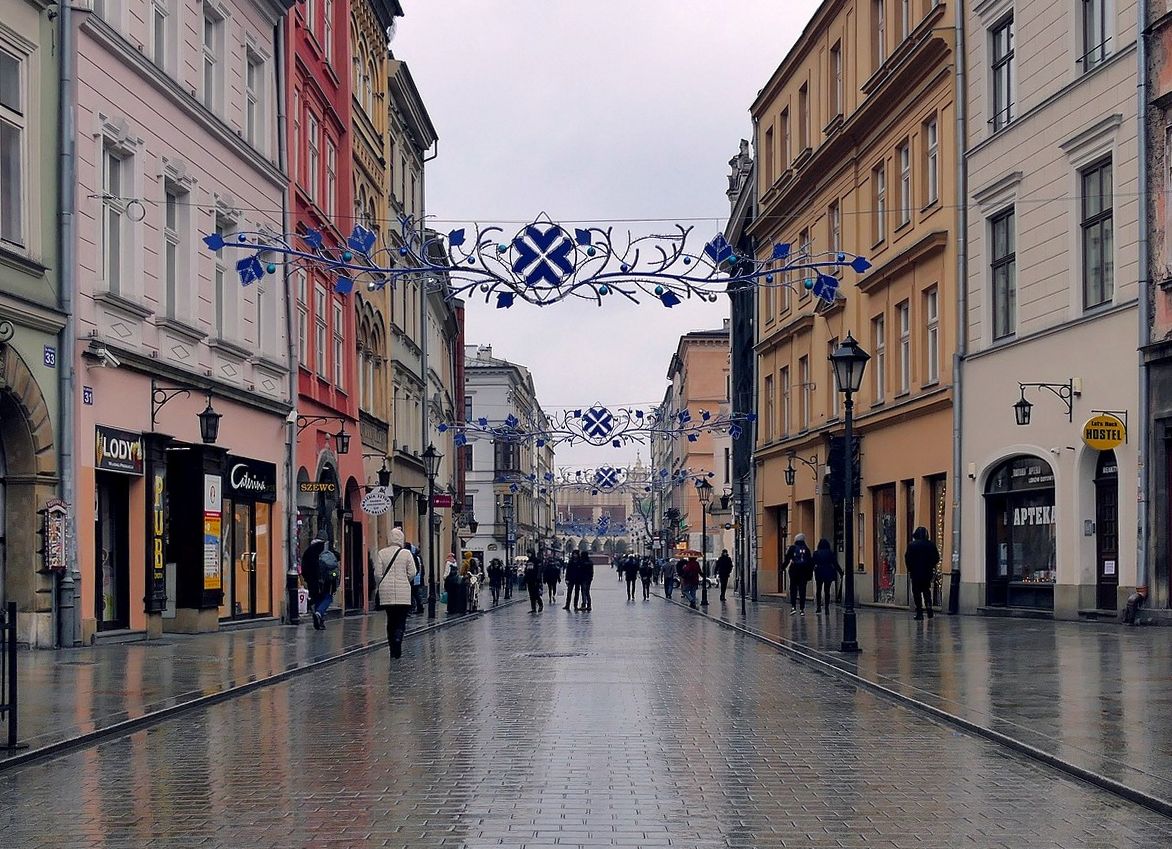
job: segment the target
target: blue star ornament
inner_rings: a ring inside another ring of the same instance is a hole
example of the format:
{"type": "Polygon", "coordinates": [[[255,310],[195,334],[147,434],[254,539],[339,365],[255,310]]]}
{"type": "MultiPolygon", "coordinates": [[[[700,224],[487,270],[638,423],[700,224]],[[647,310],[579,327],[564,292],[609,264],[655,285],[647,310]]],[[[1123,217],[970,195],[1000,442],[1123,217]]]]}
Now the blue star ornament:
{"type": "Polygon", "coordinates": [[[360,225],[356,225],[352,233],[347,240],[347,245],[355,252],[361,254],[368,254],[375,243],[376,239],[374,232],[360,225]]]}
{"type": "Polygon", "coordinates": [[[217,252],[223,248],[225,243],[223,236],[219,233],[212,233],[204,237],[205,245],[212,251],[217,252]]]}
{"type": "Polygon", "coordinates": [[[258,257],[256,256],[250,256],[237,261],[236,268],[242,285],[247,286],[252,283],[260,280],[264,274],[264,269],[258,257]]]}
{"type": "Polygon", "coordinates": [[[819,274],[811,289],[812,293],[817,297],[825,302],[832,303],[836,299],[839,286],[839,280],[834,276],[819,274]]]}
{"type": "Polygon", "coordinates": [[[458,247],[464,244],[466,237],[465,230],[462,228],[450,231],[448,237],[449,247],[458,247]]]}
{"type": "Polygon", "coordinates": [[[512,241],[513,254],[512,271],[517,275],[531,288],[557,288],[575,272],[574,244],[562,228],[552,223],[536,222],[525,227],[512,241]]]}
{"type": "Polygon", "coordinates": [[[312,228],[307,230],[303,238],[307,245],[314,251],[320,251],[323,246],[323,235],[318,231],[312,228]]]}
{"type": "Polygon", "coordinates": [[[785,260],[789,255],[791,247],[788,243],[779,243],[774,245],[771,258],[776,261],[785,260]]]}
{"type": "Polygon", "coordinates": [[[719,234],[705,245],[704,251],[712,261],[714,265],[719,265],[723,263],[734,255],[733,249],[723,234],[719,234]]]}
{"type": "Polygon", "coordinates": [[[582,429],[587,438],[597,441],[605,441],[614,430],[614,421],[613,416],[607,408],[599,406],[595,406],[586,411],[583,415],[583,422],[582,429]]]}
{"type": "Polygon", "coordinates": [[[853,259],[850,264],[853,270],[860,274],[864,273],[872,267],[870,262],[863,257],[859,256],[853,259]]]}

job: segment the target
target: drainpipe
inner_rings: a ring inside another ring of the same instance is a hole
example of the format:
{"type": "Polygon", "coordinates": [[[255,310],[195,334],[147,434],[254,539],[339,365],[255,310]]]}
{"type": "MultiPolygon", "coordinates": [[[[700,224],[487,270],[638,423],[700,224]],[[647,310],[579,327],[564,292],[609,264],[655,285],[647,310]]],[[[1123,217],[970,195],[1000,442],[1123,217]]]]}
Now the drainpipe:
{"type": "MultiPolygon", "coordinates": [[[[286,445],[285,458],[287,530],[284,549],[286,568],[286,622],[299,623],[298,604],[298,571],[296,560],[297,520],[296,441],[297,433],[296,416],[292,421],[287,421],[285,439],[286,445]]],[[[274,27],[274,50],[276,70],[278,165],[286,180],[282,193],[282,230],[286,233],[293,233],[288,167],[287,107],[285,37],[287,22],[283,16],[274,27]]],[[[289,404],[296,413],[300,354],[294,320],[297,293],[291,290],[292,275],[287,261],[283,266],[283,288],[285,295],[285,317],[287,340],[289,404]]]]}
{"type": "Polygon", "coordinates": [[[957,0],[955,14],[955,85],[954,106],[956,117],[957,150],[956,177],[957,216],[955,241],[956,245],[957,309],[955,352],[953,358],[953,473],[952,500],[952,555],[948,607],[949,614],[958,614],[961,577],[962,516],[961,482],[964,478],[962,433],[963,411],[963,370],[967,349],[967,308],[968,296],[967,273],[967,161],[966,59],[964,32],[964,1],[957,0]]]}
{"type": "Polygon", "coordinates": [[[1146,114],[1148,95],[1146,30],[1149,13],[1149,0],[1139,0],[1137,10],[1138,101],[1137,156],[1140,167],[1138,194],[1140,221],[1138,238],[1139,288],[1139,355],[1138,432],[1136,444],[1138,448],[1137,562],[1136,593],[1140,604],[1148,598],[1148,554],[1150,531],[1148,509],[1149,505],[1150,469],[1147,460],[1151,455],[1149,449],[1150,423],[1149,372],[1144,353],[1151,340],[1150,304],[1151,288],[1149,261],[1149,247],[1147,231],[1149,190],[1146,178],[1148,150],[1146,123],[1146,114]]]}
{"type": "Polygon", "coordinates": [[[74,115],[74,71],[75,37],[71,2],[64,2],[57,6],[59,19],[59,181],[58,188],[60,209],[58,279],[60,308],[65,317],[65,325],[60,333],[58,381],[59,397],[59,457],[62,499],[70,506],[75,526],[72,533],[67,534],[67,565],[58,584],[57,618],[54,639],[59,648],[80,645],[81,635],[79,615],[81,580],[78,564],[76,523],[75,410],[76,326],[73,295],[76,283],[76,249],[75,230],[76,200],[76,139],[74,115]]]}

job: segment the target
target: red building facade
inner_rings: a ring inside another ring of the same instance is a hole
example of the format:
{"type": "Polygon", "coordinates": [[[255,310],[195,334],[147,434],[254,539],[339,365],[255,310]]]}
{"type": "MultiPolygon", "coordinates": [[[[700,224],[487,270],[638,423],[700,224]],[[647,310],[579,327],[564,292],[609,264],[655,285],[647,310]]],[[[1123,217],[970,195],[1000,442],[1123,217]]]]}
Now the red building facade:
{"type": "MultiPolygon", "coordinates": [[[[298,344],[298,383],[297,504],[296,551],[299,555],[314,537],[328,540],[340,555],[345,583],[361,578],[365,563],[360,522],[353,521],[360,509],[362,470],[356,381],[354,312],[347,296],[334,293],[334,280],[315,268],[300,268],[291,275],[292,294],[297,304],[294,326],[298,344]]],[[[352,228],[351,81],[350,67],[349,0],[303,0],[286,19],[290,71],[286,101],[292,225],[299,233],[311,228],[323,234],[326,244],[340,244],[352,228]]]]}

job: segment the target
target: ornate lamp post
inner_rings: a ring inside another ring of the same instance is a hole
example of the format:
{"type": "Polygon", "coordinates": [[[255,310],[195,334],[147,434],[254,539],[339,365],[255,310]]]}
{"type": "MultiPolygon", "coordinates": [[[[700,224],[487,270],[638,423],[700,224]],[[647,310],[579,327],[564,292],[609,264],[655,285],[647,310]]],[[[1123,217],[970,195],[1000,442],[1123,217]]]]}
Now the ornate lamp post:
{"type": "Polygon", "coordinates": [[[434,445],[429,443],[422,456],[424,461],[428,482],[428,508],[427,512],[428,554],[428,619],[436,619],[437,594],[436,589],[437,584],[435,559],[434,526],[432,519],[435,480],[442,454],[437,451],[434,445]]]}
{"type": "Polygon", "coordinates": [[[844,434],[843,457],[844,503],[844,535],[846,550],[844,556],[845,585],[844,602],[844,627],[841,652],[859,652],[854,589],[854,496],[853,395],[860,389],[866,364],[870,358],[849,333],[829,358],[833,368],[838,391],[844,394],[844,434]]]}
{"type": "Polygon", "coordinates": [[[700,501],[702,518],[702,593],[701,606],[707,607],[708,603],[708,552],[707,521],[708,509],[713,496],[713,488],[706,478],[700,478],[696,484],[698,496],[700,501]]]}

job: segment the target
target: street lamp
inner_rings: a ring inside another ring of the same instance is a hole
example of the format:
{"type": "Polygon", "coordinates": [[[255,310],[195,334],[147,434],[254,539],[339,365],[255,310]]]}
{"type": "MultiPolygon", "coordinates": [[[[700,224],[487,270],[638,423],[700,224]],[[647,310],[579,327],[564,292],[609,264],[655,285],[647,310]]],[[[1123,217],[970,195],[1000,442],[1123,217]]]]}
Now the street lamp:
{"type": "Polygon", "coordinates": [[[348,454],[351,435],[346,432],[344,422],[338,433],[334,435],[338,455],[344,455],[348,454]]]}
{"type": "Polygon", "coordinates": [[[422,456],[428,481],[428,519],[427,523],[428,531],[428,567],[429,571],[428,612],[428,619],[436,619],[437,596],[436,589],[437,582],[436,577],[434,534],[434,527],[431,518],[431,512],[433,508],[435,480],[442,455],[438,452],[433,444],[429,443],[422,456]]]}
{"type": "Polygon", "coordinates": [[[701,507],[702,521],[702,549],[703,559],[702,582],[702,595],[701,606],[707,607],[708,603],[707,595],[708,585],[708,545],[706,525],[709,505],[713,496],[713,487],[705,478],[699,478],[696,483],[697,491],[701,507]]]}
{"type": "Polygon", "coordinates": [[[384,490],[390,485],[391,479],[391,471],[387,464],[387,460],[384,456],[382,467],[377,472],[378,486],[384,490]]]}
{"type": "Polygon", "coordinates": [[[844,394],[844,438],[843,451],[844,509],[844,537],[846,549],[844,555],[845,588],[844,599],[844,627],[841,652],[859,652],[854,590],[854,507],[853,502],[855,478],[854,473],[853,429],[853,395],[860,389],[866,364],[870,358],[849,333],[842,343],[830,356],[838,391],[844,394]]]}
{"type": "Polygon", "coordinates": [[[204,444],[214,444],[217,440],[220,421],[222,415],[215,411],[211,402],[211,396],[210,391],[207,396],[207,404],[204,410],[197,415],[201,435],[201,439],[204,444]]]}

